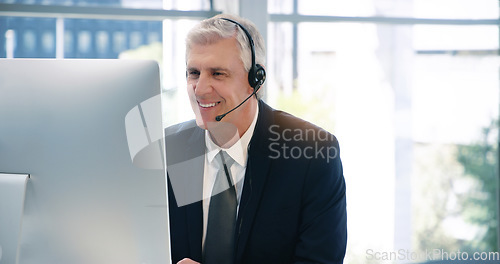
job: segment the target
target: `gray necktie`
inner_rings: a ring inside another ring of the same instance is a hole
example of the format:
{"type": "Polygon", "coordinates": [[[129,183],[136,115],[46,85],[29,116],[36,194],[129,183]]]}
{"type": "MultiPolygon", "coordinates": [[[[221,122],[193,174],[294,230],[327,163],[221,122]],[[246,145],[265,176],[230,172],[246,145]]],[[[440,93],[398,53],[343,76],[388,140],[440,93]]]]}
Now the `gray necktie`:
{"type": "Polygon", "coordinates": [[[213,189],[208,212],[207,232],[204,245],[203,264],[226,264],[233,263],[234,251],[234,234],[236,218],[237,200],[235,186],[232,182],[230,172],[230,168],[234,161],[227,153],[220,151],[216,158],[220,164],[213,189]]]}

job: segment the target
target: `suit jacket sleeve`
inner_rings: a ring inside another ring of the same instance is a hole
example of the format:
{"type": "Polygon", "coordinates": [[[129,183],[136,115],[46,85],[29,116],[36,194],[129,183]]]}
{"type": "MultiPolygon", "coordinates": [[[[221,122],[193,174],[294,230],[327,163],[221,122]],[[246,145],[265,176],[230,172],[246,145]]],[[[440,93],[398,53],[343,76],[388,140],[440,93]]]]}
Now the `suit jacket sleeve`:
{"type": "Polygon", "coordinates": [[[339,146],[337,141],[334,137],[332,141],[323,141],[324,153],[328,153],[329,157],[325,158],[314,158],[310,159],[308,172],[304,184],[304,189],[301,207],[301,212],[298,239],[295,250],[295,263],[343,263],[346,247],[347,239],[346,190],[342,166],[339,155],[339,146]]]}

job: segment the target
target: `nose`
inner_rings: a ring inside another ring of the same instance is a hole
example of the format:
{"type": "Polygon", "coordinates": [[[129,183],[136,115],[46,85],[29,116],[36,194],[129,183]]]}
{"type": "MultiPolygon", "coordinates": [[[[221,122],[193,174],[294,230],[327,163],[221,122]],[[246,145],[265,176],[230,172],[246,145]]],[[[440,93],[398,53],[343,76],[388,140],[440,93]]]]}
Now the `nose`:
{"type": "Polygon", "coordinates": [[[195,85],[194,86],[194,91],[196,96],[203,96],[203,95],[211,93],[213,91],[213,87],[211,81],[210,75],[205,73],[200,73],[199,77],[196,81],[195,85]]]}

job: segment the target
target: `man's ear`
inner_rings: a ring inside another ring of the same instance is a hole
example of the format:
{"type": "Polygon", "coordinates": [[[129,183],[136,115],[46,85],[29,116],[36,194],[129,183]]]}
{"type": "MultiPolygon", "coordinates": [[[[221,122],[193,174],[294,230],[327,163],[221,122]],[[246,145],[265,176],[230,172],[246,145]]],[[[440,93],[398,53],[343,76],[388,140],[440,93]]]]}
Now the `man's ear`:
{"type": "Polygon", "coordinates": [[[247,90],[248,88],[247,93],[248,95],[252,94],[254,92],[254,88],[249,85],[248,86],[247,90]]]}

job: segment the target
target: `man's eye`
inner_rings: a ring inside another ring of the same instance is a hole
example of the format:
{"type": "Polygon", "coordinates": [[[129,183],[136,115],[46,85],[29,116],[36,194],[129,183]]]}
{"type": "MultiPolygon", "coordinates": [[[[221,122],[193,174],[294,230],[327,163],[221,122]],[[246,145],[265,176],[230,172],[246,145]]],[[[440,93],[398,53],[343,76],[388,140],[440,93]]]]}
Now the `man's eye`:
{"type": "Polygon", "coordinates": [[[223,72],[215,72],[212,74],[216,77],[221,77],[225,75],[223,72]]]}
{"type": "Polygon", "coordinates": [[[193,78],[197,78],[195,77],[199,76],[199,72],[197,71],[189,71],[188,73],[188,77],[193,78]]]}

